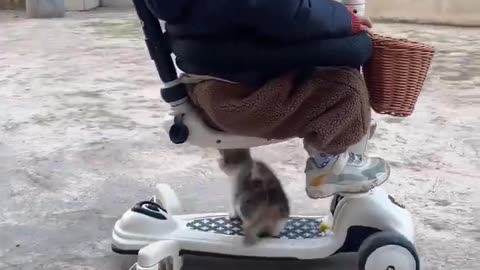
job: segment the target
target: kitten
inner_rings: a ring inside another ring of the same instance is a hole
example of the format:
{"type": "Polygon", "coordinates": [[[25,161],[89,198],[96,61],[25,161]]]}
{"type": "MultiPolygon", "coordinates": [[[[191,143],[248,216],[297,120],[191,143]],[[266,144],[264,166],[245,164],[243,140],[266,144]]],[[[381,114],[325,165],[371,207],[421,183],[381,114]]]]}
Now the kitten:
{"type": "Polygon", "coordinates": [[[251,156],[249,149],[229,149],[225,150],[220,150],[222,157],[219,163],[221,168],[233,181],[233,197],[232,210],[230,214],[231,218],[241,218],[245,236],[245,244],[251,245],[256,243],[260,234],[266,234],[270,236],[277,236],[281,231],[287,222],[290,212],[288,199],[283,189],[280,181],[271,169],[263,162],[254,160],[251,156]]]}

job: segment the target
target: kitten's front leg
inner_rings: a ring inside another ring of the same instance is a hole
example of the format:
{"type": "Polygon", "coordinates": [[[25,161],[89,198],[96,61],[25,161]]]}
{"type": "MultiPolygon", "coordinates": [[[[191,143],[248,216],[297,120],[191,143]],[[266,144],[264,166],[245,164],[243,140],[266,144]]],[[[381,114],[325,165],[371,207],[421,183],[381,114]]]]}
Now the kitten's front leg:
{"type": "Polygon", "coordinates": [[[244,238],[243,242],[245,246],[250,246],[255,245],[258,241],[258,231],[259,233],[258,227],[253,224],[246,223],[243,227],[244,231],[244,238]]]}
{"type": "Polygon", "coordinates": [[[285,227],[288,222],[288,219],[283,219],[281,220],[276,222],[272,222],[268,228],[268,234],[273,237],[275,237],[279,236],[285,227]]]}
{"type": "Polygon", "coordinates": [[[264,231],[265,227],[265,221],[263,216],[256,215],[256,217],[247,218],[247,219],[243,218],[243,222],[242,227],[243,227],[244,239],[243,241],[244,245],[249,246],[255,245],[260,239],[259,237],[260,233],[264,231]]]}
{"type": "Polygon", "coordinates": [[[238,219],[240,218],[235,208],[235,205],[232,203],[229,209],[228,213],[229,219],[234,220],[238,219]]]}
{"type": "Polygon", "coordinates": [[[233,197],[230,205],[229,214],[229,218],[232,220],[236,220],[241,219],[240,210],[239,208],[240,206],[236,199],[235,195],[232,195],[232,197],[233,197]]]}

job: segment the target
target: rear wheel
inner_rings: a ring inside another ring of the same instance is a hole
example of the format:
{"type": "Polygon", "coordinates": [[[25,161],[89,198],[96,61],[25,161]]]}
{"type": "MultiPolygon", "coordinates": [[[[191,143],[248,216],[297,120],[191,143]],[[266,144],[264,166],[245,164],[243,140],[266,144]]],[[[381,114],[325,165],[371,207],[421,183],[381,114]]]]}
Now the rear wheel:
{"type": "Polygon", "coordinates": [[[361,246],[359,252],[359,270],[420,270],[420,264],[418,255],[415,246],[403,236],[394,232],[380,232],[374,234],[365,240],[361,246]]]}
{"type": "Polygon", "coordinates": [[[173,270],[173,261],[171,257],[168,257],[161,261],[158,266],[158,270],[173,270]]]}

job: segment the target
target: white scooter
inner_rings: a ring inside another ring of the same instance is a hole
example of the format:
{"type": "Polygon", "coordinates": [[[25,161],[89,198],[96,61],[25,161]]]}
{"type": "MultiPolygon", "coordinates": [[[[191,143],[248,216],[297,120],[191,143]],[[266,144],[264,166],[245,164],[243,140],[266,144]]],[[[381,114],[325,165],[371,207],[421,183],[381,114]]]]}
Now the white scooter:
{"type": "MultiPolygon", "coordinates": [[[[174,192],[168,185],[158,184],[152,197],[136,204],[125,212],[116,223],[112,233],[112,251],[122,254],[138,254],[138,259],[131,269],[140,270],[179,270],[182,266],[182,256],[187,254],[244,258],[293,259],[303,260],[322,259],[344,253],[358,252],[358,270],[420,270],[419,258],[414,243],[414,227],[411,214],[380,186],[364,194],[340,194],[333,197],[329,216],[291,216],[283,231],[276,237],[263,239],[254,246],[243,246],[243,231],[239,221],[230,219],[226,213],[188,215],[183,213],[181,204],[174,192]]],[[[162,90],[162,96],[172,105],[173,125],[168,122],[166,127],[174,143],[188,143],[202,147],[225,148],[247,148],[275,143],[278,141],[227,134],[213,130],[206,125],[187,101],[187,96],[180,97],[164,94],[164,90],[174,89],[177,94],[182,85],[174,73],[165,75],[165,65],[168,72],[173,64],[169,55],[159,64],[152,54],[163,81],[167,82],[162,90]]],[[[161,31],[158,21],[148,10],[143,0],[133,0],[147,36],[147,46],[152,30],[161,31]]],[[[367,140],[373,135],[376,125],[372,124],[369,135],[360,143],[349,151],[364,154],[367,140]]],[[[344,0],[346,4],[361,15],[364,10],[364,0],[344,0]]],[[[157,37],[156,42],[162,42],[161,37],[157,37]]]]}

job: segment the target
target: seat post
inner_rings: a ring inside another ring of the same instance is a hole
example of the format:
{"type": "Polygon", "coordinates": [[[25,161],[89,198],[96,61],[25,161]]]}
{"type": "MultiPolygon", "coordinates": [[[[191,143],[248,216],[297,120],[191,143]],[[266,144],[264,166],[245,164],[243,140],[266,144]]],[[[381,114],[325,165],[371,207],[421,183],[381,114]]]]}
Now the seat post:
{"type": "Polygon", "coordinates": [[[164,32],[159,21],[149,8],[145,0],[133,0],[134,6],[141,23],[145,37],[145,41],[151,58],[154,62],[159,75],[164,84],[161,90],[161,95],[163,99],[173,107],[177,106],[185,102],[188,98],[187,92],[185,87],[186,86],[179,82],[177,72],[171,56],[172,50],[171,52],[170,43],[167,36],[164,32]]]}
{"type": "Polygon", "coordinates": [[[164,32],[158,19],[151,11],[146,0],[132,0],[144,33],[146,45],[148,49],[151,58],[154,62],[159,75],[164,84],[161,90],[162,99],[170,105],[175,116],[175,120],[169,131],[169,136],[171,141],[176,144],[182,144],[187,141],[189,134],[189,129],[183,122],[184,113],[189,110],[188,96],[186,88],[184,84],[180,82],[171,54],[172,54],[170,43],[167,36],[164,32]]]}

